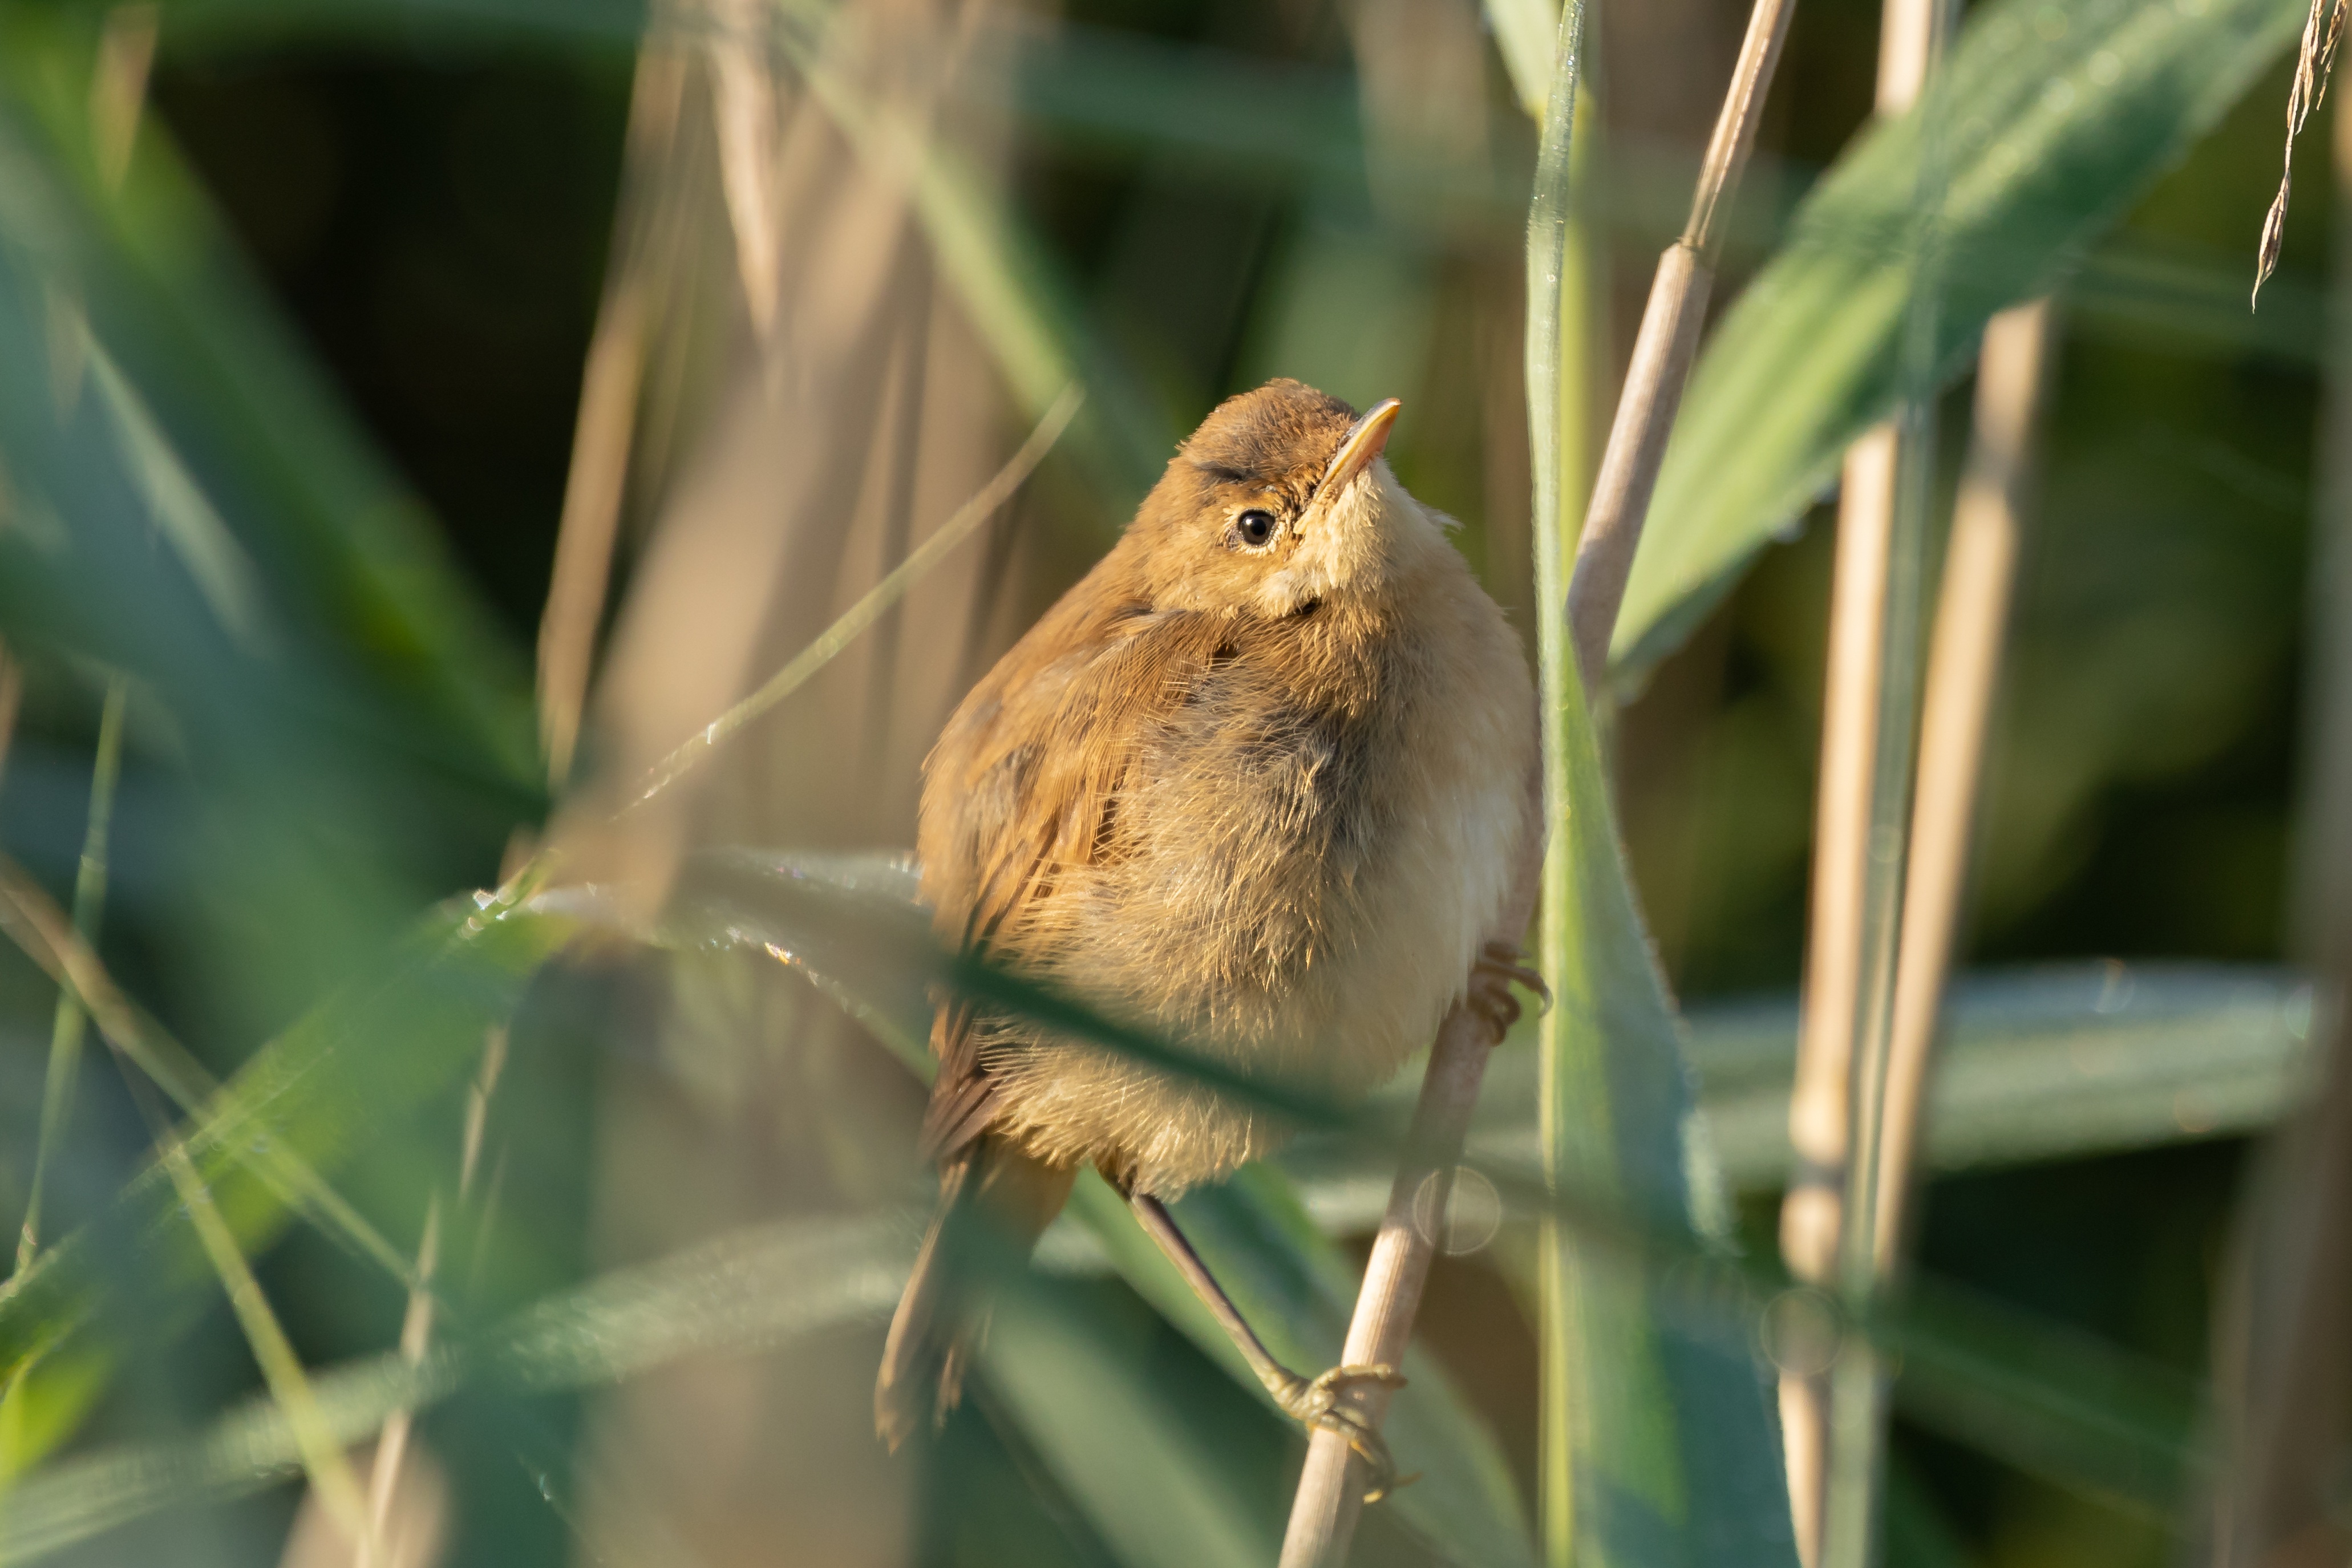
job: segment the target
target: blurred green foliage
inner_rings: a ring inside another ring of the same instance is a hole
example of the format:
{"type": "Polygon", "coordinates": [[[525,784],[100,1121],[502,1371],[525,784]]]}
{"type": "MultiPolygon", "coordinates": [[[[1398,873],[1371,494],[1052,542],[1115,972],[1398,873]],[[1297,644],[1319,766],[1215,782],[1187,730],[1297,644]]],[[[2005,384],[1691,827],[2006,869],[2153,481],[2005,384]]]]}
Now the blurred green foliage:
{"type": "MultiPolygon", "coordinates": [[[[543,818],[527,684],[612,216],[638,8],[618,3],[170,0],[149,124],[119,195],[99,171],[85,110],[102,7],[0,3],[0,636],[24,664],[26,700],[0,778],[0,845],[61,896],[74,875],[101,691],[121,672],[133,690],[103,957],[124,987],[228,1083],[195,1141],[279,1313],[354,1440],[404,1391],[441,1395],[425,1433],[456,1479],[456,1563],[634,1560],[594,1524],[599,1490],[620,1495],[576,1395],[698,1354],[741,1356],[817,1334],[860,1375],[905,1236],[822,1222],[888,1186],[802,1126],[772,1134],[820,1213],[723,1239],[656,1268],[595,1213],[599,1162],[643,1159],[664,1177],[630,1201],[689,1206],[699,1176],[597,1143],[601,1099],[641,1082],[758,1070],[647,1042],[667,987],[784,984],[725,955],[664,960],[593,946],[538,965],[570,926],[551,915],[475,920],[510,832],[543,818]],[[407,1254],[450,1162],[484,1031],[513,1015],[514,1055],[492,1119],[502,1177],[435,1362],[398,1367],[402,1285],[360,1247],[298,1224],[255,1171],[257,1142],[303,1159],[407,1254]]],[[[2218,124],[2107,233],[2067,230],[2064,337],[1992,779],[1972,956],[1983,962],[2168,956],[2278,963],[2285,938],[2325,192],[2309,180],[2261,316],[2236,304],[2277,157],[2278,67],[2219,114],[2263,49],[2247,43],[2213,89],[2218,124]]],[[[1130,388],[1102,461],[1048,476],[1044,570],[1073,576],[1116,523],[1151,454],[1234,386],[1294,373],[1355,401],[1405,397],[1393,460],[1517,614],[1530,615],[1517,290],[1533,133],[1491,45],[1459,140],[1415,147],[1373,88],[1381,43],[1331,7],[1087,0],[1059,26],[992,30],[989,109],[1013,126],[1007,225],[1064,333],[1130,388]]],[[[1943,1176],[1927,1208],[1925,1266],[2004,1305],[1935,1317],[1899,1446],[1898,1562],[2153,1563],[2170,1555],[2206,1326],[2242,1143],[2116,1150],[2088,1117],[2037,1165],[1943,1176]],[[2086,1407],[2020,1427],[1987,1366],[2086,1407]]],[[[87,1313],[94,1326],[25,1383],[15,1458],[47,1461],[0,1503],[0,1556],[83,1542],[67,1561],[270,1562],[297,1498],[245,1348],[146,1161],[150,1134],[108,1055],[91,1051],[46,1230],[69,1239],[0,1293],[0,1343],[16,1354],[87,1313]]],[[[1045,1276],[1009,1309],[982,1396],[925,1453],[911,1550],[936,1563],[1263,1560],[1294,1448],[1138,1254],[1121,1279],[1045,1276]]],[[[1621,786],[1636,884],[1684,995],[1788,990],[1800,958],[1828,553],[1818,510],[1794,544],[1767,550],[1625,717],[1621,786]]],[[[1373,1516],[1366,1554],[1408,1561],[1418,1529],[1480,1562],[1513,1561],[1512,1511],[1532,1490],[1533,1333],[1507,1294],[1459,1283],[1510,1249],[1441,1266],[1426,1377],[1399,1431],[1442,1451],[1426,1490],[1373,1516]]],[[[1601,172],[1582,210],[1608,236],[1619,354],[1653,254],[1676,224],[1706,113],[1677,120],[1635,89],[1664,73],[1653,37],[1600,7],[1601,172]]],[[[1867,108],[1872,7],[1808,0],[1735,235],[1734,278],[1759,268],[1867,108]]],[[[1336,1344],[1349,1258],[1273,1174],[1191,1203],[1203,1249],[1266,1265],[1254,1306],[1305,1360],[1336,1344]]],[[[52,988],[10,949],[0,953],[0,1218],[14,1218],[29,1173],[52,988]]],[[[1671,6],[1695,63],[1724,58],[1736,7],[1671,6]]],[[[2187,132],[2184,123],[2116,152],[2135,190],[2187,132]]],[[[2214,1124],[2153,1113],[2127,1141],[2174,1144],[2214,1124]]],[[[1755,1257],[1771,1254],[1762,1209],[1743,1213],[1755,1257]]]]}

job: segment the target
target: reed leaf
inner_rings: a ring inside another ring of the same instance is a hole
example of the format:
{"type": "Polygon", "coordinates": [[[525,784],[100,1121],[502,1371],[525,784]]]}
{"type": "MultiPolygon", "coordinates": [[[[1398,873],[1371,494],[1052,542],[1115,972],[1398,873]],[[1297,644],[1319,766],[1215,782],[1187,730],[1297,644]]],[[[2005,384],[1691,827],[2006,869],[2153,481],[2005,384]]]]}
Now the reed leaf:
{"type": "MultiPolygon", "coordinates": [[[[1676,1022],[1630,884],[1565,611],[1575,530],[1564,481],[1560,413],[1566,379],[1583,369],[1567,362],[1561,319],[1580,3],[1570,0],[1564,16],[1528,225],[1527,374],[1534,478],[1538,660],[1542,678],[1546,844],[1538,961],[1557,998],[1538,1023],[1538,1108],[1543,1176],[1551,1192],[1618,1211],[1632,1229],[1703,1247],[1721,1224],[1721,1209],[1676,1022]]],[[[1705,1333],[1657,1307],[1640,1271],[1612,1266],[1553,1215],[1541,1241],[1543,1550],[1552,1564],[1794,1563],[1785,1490],[1760,1373],[1743,1342],[1705,1333]]]]}
{"type": "Polygon", "coordinates": [[[1795,523],[1832,476],[1851,438],[1889,413],[1902,389],[1898,351],[1930,235],[1940,285],[1931,359],[1940,378],[1960,371],[1993,312],[2053,288],[2082,253],[2292,42],[2305,8],[2293,0],[2093,0],[2057,11],[2036,0],[2000,0],[1972,14],[1948,57],[1944,87],[1913,112],[1866,131],[1800,208],[1786,243],[1730,309],[1694,372],[1612,643],[1612,666],[1632,680],[1680,643],[1769,540],[1795,523]],[[1928,112],[1941,116],[1934,139],[1947,174],[1933,211],[1916,206],[1928,112]]]}

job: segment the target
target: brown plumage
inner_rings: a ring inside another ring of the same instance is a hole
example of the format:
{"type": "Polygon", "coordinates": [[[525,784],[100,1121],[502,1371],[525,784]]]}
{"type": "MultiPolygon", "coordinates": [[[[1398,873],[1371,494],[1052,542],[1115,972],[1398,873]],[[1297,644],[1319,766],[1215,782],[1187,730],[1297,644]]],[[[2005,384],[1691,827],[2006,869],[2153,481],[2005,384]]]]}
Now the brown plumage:
{"type": "MultiPolygon", "coordinates": [[[[1525,787],[1537,746],[1533,695],[1517,638],[1444,536],[1451,521],[1414,502],[1379,457],[1396,404],[1366,415],[1296,382],[1278,381],[1223,403],[1181,447],[1119,542],[962,701],[927,762],[919,834],[924,891],[944,941],[971,947],[1206,1054],[1343,1102],[1360,1098],[1424,1045],[1489,948],[1515,950],[1517,933],[1497,928],[1507,886],[1531,834],[1525,787]]],[[[940,1064],[925,1132],[943,1175],[941,1210],[894,1324],[877,1390],[877,1420],[894,1444],[932,1398],[923,1372],[943,1356],[941,1406],[952,1401],[976,1312],[949,1284],[940,1238],[953,1216],[976,1207],[1027,1246],[1059,1209],[1079,1165],[1090,1161],[1129,1197],[1206,1295],[1215,1290],[1157,1202],[1270,1153],[1286,1134],[1277,1118],[1126,1056],[1052,1038],[1016,1019],[951,1004],[938,1013],[931,1044],[940,1064]]],[[[1260,1373],[1295,1415],[1330,1419],[1328,1394],[1264,1359],[1260,1373]]],[[[1489,956],[1478,999],[1497,1015],[1512,1009],[1500,977],[1518,973],[1489,956]]],[[[1265,1354],[1219,1292],[1213,1301],[1255,1364],[1265,1354]]]]}

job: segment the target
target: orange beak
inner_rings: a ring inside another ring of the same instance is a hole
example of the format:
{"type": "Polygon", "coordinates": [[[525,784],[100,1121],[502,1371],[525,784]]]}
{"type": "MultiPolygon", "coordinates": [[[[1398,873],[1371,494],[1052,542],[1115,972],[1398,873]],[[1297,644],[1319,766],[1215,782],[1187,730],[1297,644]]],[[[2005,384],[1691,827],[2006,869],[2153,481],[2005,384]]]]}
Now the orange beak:
{"type": "Polygon", "coordinates": [[[1318,489],[1318,499],[1336,497],[1342,488],[1382,453],[1402,406],[1399,399],[1392,397],[1381,400],[1351,425],[1329,463],[1318,489]]]}

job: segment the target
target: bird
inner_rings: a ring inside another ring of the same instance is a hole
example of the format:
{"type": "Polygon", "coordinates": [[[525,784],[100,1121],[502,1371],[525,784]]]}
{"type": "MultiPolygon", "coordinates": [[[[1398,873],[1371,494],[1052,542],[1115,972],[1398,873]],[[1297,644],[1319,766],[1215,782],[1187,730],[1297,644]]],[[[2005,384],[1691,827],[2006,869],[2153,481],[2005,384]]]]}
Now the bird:
{"type": "MultiPolygon", "coordinates": [[[[1520,639],[1447,537],[1456,525],[1405,491],[1382,455],[1402,404],[1387,398],[1366,412],[1286,378],[1228,398],[1181,444],[1116,545],[1029,630],[955,708],[925,763],[917,835],[921,892],[941,944],[1030,977],[1227,1068],[1342,1105],[1359,1103],[1427,1044],[1449,1007],[1466,1000],[1499,1040],[1519,1013],[1513,983],[1542,990],[1504,920],[1510,885],[1542,832],[1527,788],[1538,751],[1537,706],[1520,639]]],[[[979,1219],[1024,1251],[1034,1245],[1089,1164],[1108,1181],[1210,1307],[1278,1406],[1297,1420],[1344,1433],[1382,1490],[1395,1472],[1383,1443],[1342,1394],[1353,1384],[1402,1382],[1391,1365],[1344,1365],[1303,1376],[1272,1356],[1182,1235],[1167,1204],[1274,1152],[1294,1128],[1286,1116],[1173,1068],[1062,1035],[1002,1008],[949,995],[936,1008],[929,1046],[938,1064],[921,1140],[939,1174],[938,1206],[889,1329],[876,1389],[877,1429],[890,1447],[956,1406],[987,1307],[950,1257],[958,1225],[979,1219]]]]}

